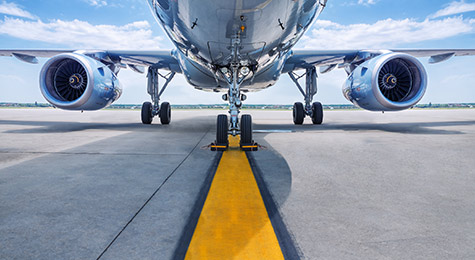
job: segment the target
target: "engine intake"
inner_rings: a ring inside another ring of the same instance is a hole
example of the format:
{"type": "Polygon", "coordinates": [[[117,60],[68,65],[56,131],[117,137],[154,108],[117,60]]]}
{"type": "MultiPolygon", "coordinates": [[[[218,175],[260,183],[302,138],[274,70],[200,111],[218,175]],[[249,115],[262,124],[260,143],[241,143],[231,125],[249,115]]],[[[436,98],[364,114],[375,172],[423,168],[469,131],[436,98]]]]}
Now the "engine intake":
{"type": "Polygon", "coordinates": [[[401,53],[387,53],[367,61],[360,65],[351,73],[343,87],[343,92],[346,98],[353,103],[361,108],[373,111],[394,111],[403,110],[412,107],[420,101],[425,93],[427,85],[427,74],[422,64],[415,57],[401,53]]]}
{"type": "Polygon", "coordinates": [[[42,93],[46,100],[55,106],[63,109],[72,110],[97,110],[106,107],[119,98],[122,92],[122,89],[116,75],[104,64],[96,60],[84,55],[76,53],[60,54],[52,58],[44,65],[40,74],[40,88],[42,93]]]}
{"type": "Polygon", "coordinates": [[[55,71],[53,77],[53,81],[56,94],[64,100],[73,101],[77,99],[82,96],[86,89],[87,85],[87,79],[88,79],[86,71],[77,61],[70,59],[63,59],[58,65],[58,67],[55,71]]]}

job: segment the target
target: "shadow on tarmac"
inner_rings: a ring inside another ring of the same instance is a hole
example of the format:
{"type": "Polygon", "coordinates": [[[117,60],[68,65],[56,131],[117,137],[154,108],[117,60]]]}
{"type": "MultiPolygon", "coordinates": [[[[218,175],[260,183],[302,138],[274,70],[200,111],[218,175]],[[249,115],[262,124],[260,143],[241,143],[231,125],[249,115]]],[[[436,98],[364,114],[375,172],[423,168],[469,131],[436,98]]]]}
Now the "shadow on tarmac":
{"type": "MultiPolygon", "coordinates": [[[[287,130],[295,132],[320,131],[331,131],[335,130],[348,131],[377,131],[406,134],[431,134],[435,135],[452,134],[464,134],[460,131],[449,131],[435,128],[439,127],[475,125],[475,121],[441,121],[439,122],[421,122],[399,123],[369,123],[347,124],[329,124],[317,125],[306,124],[297,126],[292,124],[254,124],[254,129],[265,130],[287,130]]],[[[207,122],[214,123],[214,120],[210,120],[209,117],[198,117],[190,120],[179,120],[168,125],[163,125],[156,123],[149,125],[144,125],[140,123],[93,123],[71,122],[45,121],[0,120],[0,125],[38,126],[37,128],[13,130],[6,131],[5,133],[23,133],[27,134],[36,133],[62,133],[89,130],[111,130],[134,131],[149,131],[151,127],[152,129],[173,128],[173,131],[189,131],[189,129],[183,129],[173,126],[180,121],[190,127],[196,127],[202,125],[192,121],[206,119],[207,122]]],[[[204,126],[209,128],[210,126],[204,126]]]]}
{"type": "MultiPolygon", "coordinates": [[[[37,128],[20,129],[4,131],[6,133],[30,134],[41,133],[62,133],[75,132],[89,130],[105,130],[128,131],[138,131],[145,132],[154,131],[162,129],[166,131],[183,132],[185,133],[191,131],[205,131],[209,129],[210,125],[192,123],[195,119],[185,121],[181,120],[177,120],[169,125],[163,125],[157,122],[150,125],[145,125],[141,123],[109,123],[69,122],[47,121],[32,121],[0,120],[0,126],[3,125],[32,126],[37,128]],[[182,128],[186,125],[187,128],[182,128]]],[[[201,120],[205,119],[205,122],[210,124],[215,122],[210,120],[206,120],[206,116],[199,119],[201,120]]]]}
{"type": "Polygon", "coordinates": [[[302,125],[284,124],[254,124],[254,129],[265,130],[289,130],[293,132],[301,132],[314,131],[318,132],[339,130],[344,131],[376,131],[396,133],[407,134],[429,134],[436,135],[465,134],[460,131],[449,131],[440,129],[436,129],[437,127],[458,126],[468,126],[475,125],[475,121],[442,121],[440,122],[422,122],[400,123],[369,123],[347,124],[328,124],[318,125],[306,124],[302,125]]]}

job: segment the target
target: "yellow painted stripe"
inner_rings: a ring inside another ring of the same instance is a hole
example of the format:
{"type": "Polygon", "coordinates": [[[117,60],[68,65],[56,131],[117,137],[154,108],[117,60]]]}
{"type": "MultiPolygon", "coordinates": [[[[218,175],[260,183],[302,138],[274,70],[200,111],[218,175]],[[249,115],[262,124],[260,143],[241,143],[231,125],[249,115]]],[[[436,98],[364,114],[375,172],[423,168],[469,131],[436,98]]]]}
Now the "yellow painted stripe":
{"type": "Polygon", "coordinates": [[[228,148],[225,146],[223,146],[211,145],[212,148],[228,148]]]}
{"type": "Polygon", "coordinates": [[[284,259],[283,255],[250,166],[245,153],[239,149],[239,138],[230,136],[230,148],[224,152],[209,191],[187,252],[185,259],[284,259]]]}

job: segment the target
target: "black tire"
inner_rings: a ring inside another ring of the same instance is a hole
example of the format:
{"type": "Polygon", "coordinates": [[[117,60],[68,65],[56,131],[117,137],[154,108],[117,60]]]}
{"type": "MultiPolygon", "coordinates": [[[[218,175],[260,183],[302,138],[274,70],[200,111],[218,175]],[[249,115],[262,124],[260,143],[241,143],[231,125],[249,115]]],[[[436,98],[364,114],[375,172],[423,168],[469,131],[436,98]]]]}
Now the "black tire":
{"type": "Polygon", "coordinates": [[[161,123],[162,124],[166,125],[170,123],[171,119],[171,108],[169,103],[167,102],[163,102],[160,107],[159,115],[161,123]]]}
{"type": "Polygon", "coordinates": [[[141,113],[141,119],[143,124],[151,124],[153,120],[152,109],[152,104],[149,102],[144,102],[142,106],[141,113]]]}
{"type": "Polygon", "coordinates": [[[245,114],[247,115],[242,115],[240,124],[241,136],[241,141],[240,139],[241,144],[251,144],[253,140],[252,137],[252,119],[251,115],[245,114]]]}
{"type": "Polygon", "coordinates": [[[322,124],[323,120],[323,107],[321,103],[319,102],[314,102],[312,105],[312,120],[313,124],[318,124],[318,125],[322,124]]]}
{"type": "Polygon", "coordinates": [[[218,144],[228,144],[228,119],[227,115],[222,114],[217,116],[217,123],[216,142],[218,144]]]}
{"type": "Polygon", "coordinates": [[[300,102],[295,102],[293,108],[293,120],[294,124],[298,125],[302,125],[304,121],[305,116],[305,112],[303,104],[300,102]]]}

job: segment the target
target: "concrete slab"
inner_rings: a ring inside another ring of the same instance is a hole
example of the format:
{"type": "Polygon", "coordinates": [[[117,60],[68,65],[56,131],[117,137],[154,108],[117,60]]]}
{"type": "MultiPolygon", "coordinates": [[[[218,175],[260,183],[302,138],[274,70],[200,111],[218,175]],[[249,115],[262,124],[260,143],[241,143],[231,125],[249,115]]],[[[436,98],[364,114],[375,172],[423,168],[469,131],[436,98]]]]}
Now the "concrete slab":
{"type": "MultiPolygon", "coordinates": [[[[213,120],[189,119],[184,127],[178,122],[170,126],[153,125],[149,126],[121,121],[115,114],[107,111],[98,113],[102,116],[97,120],[97,114],[90,115],[72,114],[63,111],[13,110],[1,110],[3,119],[15,113],[21,120],[0,120],[1,159],[0,176],[0,245],[0,259],[94,259],[101,255],[114,239],[146,204],[152,200],[165,201],[174,198],[169,207],[157,213],[173,215],[166,222],[154,222],[165,226],[167,230],[157,230],[162,236],[148,236],[152,240],[162,241],[166,237],[173,237],[166,243],[159,243],[153,248],[165,256],[172,254],[185,225],[178,216],[187,217],[199,190],[193,190],[195,184],[209,173],[209,168],[216,154],[200,148],[206,144],[213,120]],[[159,191],[175,172],[185,172],[189,177],[184,185],[173,178],[171,187],[164,193],[159,191]],[[31,119],[32,114],[42,119],[31,119]],[[196,124],[193,120],[201,122],[196,124]]],[[[118,112],[128,118],[132,115],[137,122],[137,113],[118,112]]],[[[141,256],[130,251],[128,255],[120,255],[126,258],[141,256]]],[[[147,256],[149,251],[141,251],[147,256]]],[[[147,218],[148,223],[154,220],[147,218]]]]}
{"type": "Polygon", "coordinates": [[[383,114],[363,112],[327,112],[325,125],[319,126],[306,125],[299,127],[289,125],[289,120],[277,113],[273,116],[259,113],[254,115],[257,129],[288,129],[296,132],[288,133],[256,134],[256,139],[268,146],[269,150],[254,154],[257,162],[261,164],[266,181],[276,197],[282,215],[304,256],[309,259],[470,259],[475,257],[475,159],[475,110],[433,110],[383,114]],[[274,163],[265,163],[266,153],[278,153],[287,163],[292,175],[290,193],[272,175],[279,166],[273,168],[274,163]]]}
{"type": "MultiPolygon", "coordinates": [[[[398,113],[373,113],[358,111],[326,111],[324,126],[312,126],[309,120],[302,126],[292,126],[291,111],[246,111],[254,116],[255,140],[268,148],[252,154],[277,208],[279,214],[302,257],[309,259],[473,259],[475,255],[475,156],[475,110],[415,110],[398,113]]],[[[163,126],[157,123],[150,126],[140,125],[138,111],[107,111],[78,113],[47,109],[0,109],[0,259],[92,259],[102,255],[103,259],[172,259],[202,187],[216,160],[217,154],[200,148],[214,140],[216,115],[224,111],[173,111],[171,126],[163,126]]]]}

